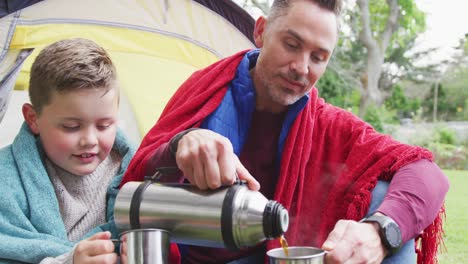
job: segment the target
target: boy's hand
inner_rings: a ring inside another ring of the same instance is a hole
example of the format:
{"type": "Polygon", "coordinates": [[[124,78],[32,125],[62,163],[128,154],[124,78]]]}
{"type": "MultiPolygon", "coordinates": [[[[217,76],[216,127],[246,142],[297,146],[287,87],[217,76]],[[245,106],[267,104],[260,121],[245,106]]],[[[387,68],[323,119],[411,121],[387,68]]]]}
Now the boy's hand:
{"type": "Polygon", "coordinates": [[[89,263],[93,263],[112,264],[117,263],[117,255],[114,251],[114,246],[113,242],[109,240],[111,236],[111,232],[105,231],[107,232],[100,232],[85,240],[79,242],[74,251],[73,262],[76,264],[89,263]]]}

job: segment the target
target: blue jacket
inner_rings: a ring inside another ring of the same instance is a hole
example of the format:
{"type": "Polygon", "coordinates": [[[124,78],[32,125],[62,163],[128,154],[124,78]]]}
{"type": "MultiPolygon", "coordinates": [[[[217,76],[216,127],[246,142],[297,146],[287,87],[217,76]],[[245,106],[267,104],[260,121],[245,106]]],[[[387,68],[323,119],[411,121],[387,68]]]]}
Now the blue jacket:
{"type": "MultiPolygon", "coordinates": [[[[24,123],[12,144],[0,150],[0,263],[15,263],[20,262],[37,263],[46,257],[53,257],[66,253],[72,249],[73,243],[68,240],[65,227],[61,217],[57,198],[43,162],[45,154],[40,146],[39,142],[30,130],[28,126],[24,123]]],[[[113,221],[113,209],[120,181],[127,166],[135,151],[129,144],[122,132],[118,131],[113,148],[117,150],[123,157],[121,167],[108,188],[107,195],[107,218],[108,222],[92,230],[86,237],[100,231],[108,230],[116,234],[116,230],[113,221]]]]}
{"type": "MultiPolygon", "coordinates": [[[[234,79],[230,84],[227,92],[218,108],[205,119],[200,127],[214,131],[228,138],[232,143],[234,152],[239,156],[246,141],[250,126],[252,114],[255,110],[255,88],[249,72],[256,64],[260,51],[259,49],[255,49],[246,53],[239,65],[234,79]]],[[[281,160],[281,155],[289,130],[300,111],[306,106],[310,96],[306,94],[288,108],[279,138],[278,147],[278,151],[276,155],[277,161],[281,160]]]]}

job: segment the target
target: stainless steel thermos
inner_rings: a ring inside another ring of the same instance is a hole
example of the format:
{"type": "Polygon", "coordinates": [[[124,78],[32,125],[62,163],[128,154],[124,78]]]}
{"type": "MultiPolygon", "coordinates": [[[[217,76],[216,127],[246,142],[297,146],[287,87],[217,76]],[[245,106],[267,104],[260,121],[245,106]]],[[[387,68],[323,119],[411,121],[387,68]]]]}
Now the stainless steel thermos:
{"type": "Polygon", "coordinates": [[[262,241],[279,237],[287,230],[289,223],[288,211],[279,202],[268,200],[259,192],[249,190],[246,185],[241,183],[215,190],[200,190],[190,184],[164,184],[146,181],[144,182],[127,182],[120,190],[117,196],[114,211],[116,225],[120,232],[138,229],[160,229],[169,231],[172,242],[184,244],[213,247],[223,247],[233,250],[255,245],[262,241]]]}

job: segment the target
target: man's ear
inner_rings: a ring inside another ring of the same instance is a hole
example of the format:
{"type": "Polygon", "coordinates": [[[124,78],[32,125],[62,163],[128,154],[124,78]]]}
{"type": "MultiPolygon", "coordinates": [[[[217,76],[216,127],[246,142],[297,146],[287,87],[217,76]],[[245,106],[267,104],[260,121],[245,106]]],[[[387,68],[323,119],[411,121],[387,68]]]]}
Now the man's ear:
{"type": "Polygon", "coordinates": [[[262,48],[264,43],[263,42],[263,36],[265,32],[265,29],[267,22],[266,18],[264,16],[260,16],[256,21],[255,25],[254,32],[253,32],[255,44],[257,47],[258,48],[262,48]]]}
{"type": "Polygon", "coordinates": [[[37,135],[38,133],[39,135],[39,131],[37,123],[37,118],[38,116],[32,105],[29,103],[24,103],[22,109],[23,116],[26,122],[33,133],[37,135]]]}

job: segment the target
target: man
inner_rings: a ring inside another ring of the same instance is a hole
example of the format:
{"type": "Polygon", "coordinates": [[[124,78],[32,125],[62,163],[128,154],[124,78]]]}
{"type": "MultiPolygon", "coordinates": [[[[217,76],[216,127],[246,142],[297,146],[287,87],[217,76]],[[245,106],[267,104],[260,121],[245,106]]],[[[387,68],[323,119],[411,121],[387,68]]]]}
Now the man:
{"type": "MultiPolygon", "coordinates": [[[[169,102],[157,123],[145,137],[127,172],[124,181],[141,180],[144,175],[153,175],[155,167],[177,165],[187,180],[202,189],[213,189],[233,183],[237,177],[246,180],[252,190],[260,190],[267,198],[279,201],[289,210],[291,221],[286,237],[290,245],[323,247],[327,252],[326,263],[380,263],[387,256],[384,263],[415,263],[414,238],[424,229],[420,257],[421,262],[431,263],[436,254],[438,234],[441,230],[439,213],[449,182],[432,160],[431,153],[424,149],[402,144],[376,132],[367,124],[348,112],[328,104],[318,97],[318,93],[314,86],[325,70],[338,38],[338,18],[342,1],[296,0],[275,0],[269,18],[260,17],[256,22],[254,38],[259,50],[244,51],[222,60],[192,75],[179,89],[169,102]],[[406,244],[401,251],[399,235],[406,244]],[[378,201],[385,195],[384,202],[378,201]]],[[[265,251],[280,244],[275,240],[237,252],[192,246],[183,254],[185,263],[225,263],[236,260],[240,263],[257,263],[265,258],[265,251]]]]}

